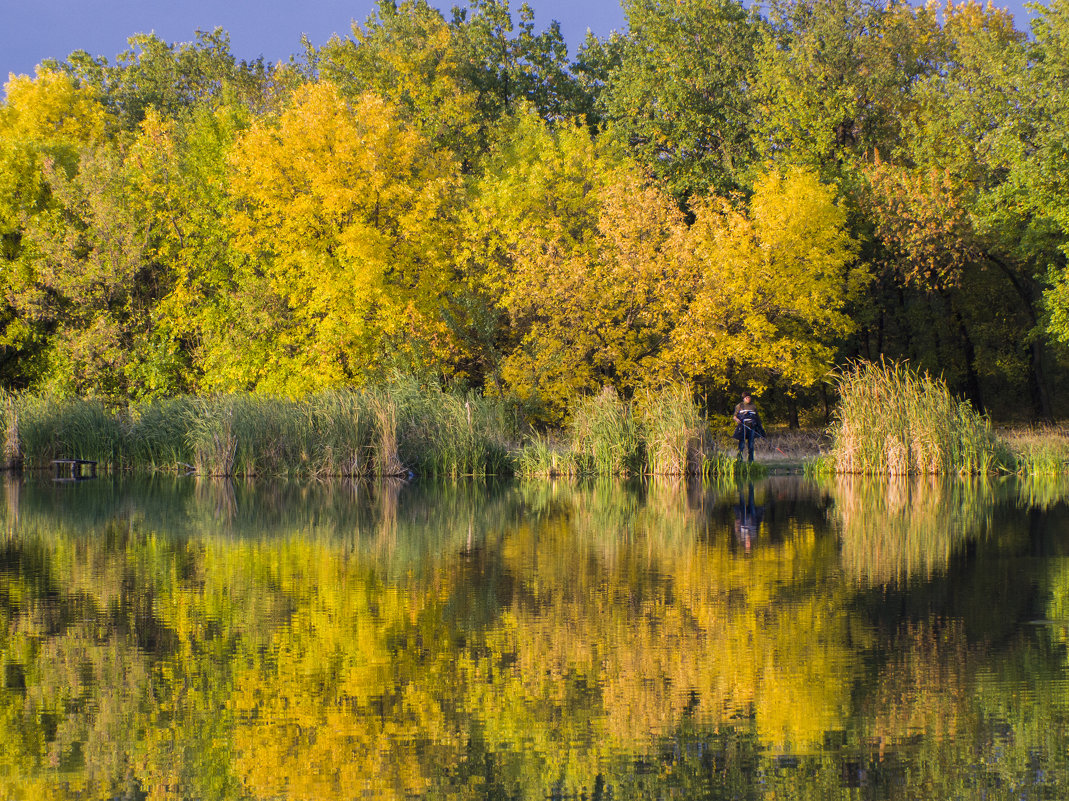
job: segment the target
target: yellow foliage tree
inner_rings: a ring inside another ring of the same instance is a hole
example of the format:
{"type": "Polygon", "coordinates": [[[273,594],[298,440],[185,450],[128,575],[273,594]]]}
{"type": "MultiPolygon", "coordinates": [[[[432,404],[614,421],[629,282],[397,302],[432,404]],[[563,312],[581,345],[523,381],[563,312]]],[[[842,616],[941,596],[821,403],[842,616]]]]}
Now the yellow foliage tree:
{"type": "Polygon", "coordinates": [[[6,98],[0,109],[0,234],[10,234],[18,228],[21,213],[34,211],[43,198],[45,180],[41,168],[46,159],[55,162],[65,170],[72,171],[76,165],[79,150],[86,145],[98,143],[104,135],[106,114],[96,92],[90,87],[76,86],[70,77],[63,73],[39,70],[35,78],[24,75],[12,76],[5,85],[6,98]]]}
{"type": "Polygon", "coordinates": [[[660,355],[683,303],[686,229],[683,216],[670,198],[647,180],[636,166],[611,153],[600,152],[586,130],[576,127],[552,131],[530,111],[519,115],[500,155],[480,187],[469,231],[476,236],[471,263],[481,269],[484,285],[507,320],[506,346],[500,364],[501,378],[521,397],[538,399],[559,416],[573,398],[611,384],[627,392],[662,373],[660,355]]]}
{"type": "Polygon", "coordinates": [[[774,168],[758,180],[748,206],[713,198],[698,204],[689,239],[693,255],[693,300],[674,331],[670,357],[683,374],[724,386],[732,374],[745,369],[753,386],[774,377],[798,386],[809,386],[831,369],[835,339],[852,331],[853,323],[845,312],[847,301],[865,288],[870,276],[853,260],[855,244],[847,233],[845,212],[836,204],[833,189],[821,183],[813,171],[797,168],[782,171],[774,168]]]}
{"type": "Polygon", "coordinates": [[[447,276],[448,216],[458,189],[457,165],[448,158],[433,151],[420,135],[406,129],[390,105],[375,95],[364,95],[348,103],[329,82],[301,87],[276,124],[258,123],[239,139],[232,153],[232,190],[239,207],[231,220],[239,248],[248,256],[248,280],[263,282],[267,291],[260,320],[267,323],[262,358],[246,362],[239,354],[231,367],[232,379],[264,389],[294,393],[363,379],[397,352],[410,358],[420,346],[441,347],[444,335],[435,310],[447,276]]]}

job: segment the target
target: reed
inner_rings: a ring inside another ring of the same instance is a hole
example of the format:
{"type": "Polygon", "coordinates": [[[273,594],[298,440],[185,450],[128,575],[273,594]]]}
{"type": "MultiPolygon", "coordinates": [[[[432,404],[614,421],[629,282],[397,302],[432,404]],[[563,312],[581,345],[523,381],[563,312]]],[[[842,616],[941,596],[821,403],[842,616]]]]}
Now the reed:
{"type": "Polygon", "coordinates": [[[124,448],[127,464],[131,467],[153,471],[192,470],[195,456],[188,434],[197,411],[197,405],[193,398],[181,398],[150,401],[131,405],[127,417],[127,436],[124,448]]]}
{"type": "Polygon", "coordinates": [[[701,474],[705,461],[707,425],[688,388],[680,385],[669,385],[656,392],[648,390],[640,395],[640,401],[637,407],[637,416],[643,441],[647,474],[669,476],[701,474]]]}
{"type": "Polygon", "coordinates": [[[836,465],[833,455],[823,453],[812,457],[802,460],[802,471],[804,476],[808,478],[816,478],[834,475],[836,471],[836,465]]]}
{"type": "Polygon", "coordinates": [[[719,479],[739,479],[763,477],[768,474],[768,466],[759,462],[749,462],[741,460],[734,453],[723,451],[717,451],[706,457],[703,475],[707,477],[715,477],[719,479]]]}
{"type": "Polygon", "coordinates": [[[515,416],[504,400],[485,398],[476,393],[447,392],[436,386],[420,388],[409,385],[394,389],[399,402],[400,419],[399,444],[401,460],[420,475],[449,478],[513,474],[515,468],[510,452],[510,443],[518,439],[514,424],[515,416]]]}
{"type": "Polygon", "coordinates": [[[606,387],[600,394],[580,399],[573,409],[569,429],[578,472],[582,474],[623,476],[636,474],[641,470],[643,452],[640,428],[629,404],[619,397],[614,389],[606,387]]]}
{"type": "MultiPolygon", "coordinates": [[[[370,474],[386,462],[376,461],[374,451],[383,447],[383,435],[375,426],[375,398],[350,390],[338,390],[309,396],[301,400],[252,395],[229,395],[200,400],[188,434],[193,449],[195,470],[200,474],[287,477],[358,476],[370,474]]],[[[385,435],[395,455],[391,429],[385,435]]]]}
{"type": "Polygon", "coordinates": [[[370,475],[372,466],[374,428],[370,409],[365,395],[351,390],[331,390],[309,397],[305,410],[308,420],[308,435],[302,454],[302,460],[309,465],[309,472],[315,476],[339,476],[354,477],[370,475]]]}
{"type": "Polygon", "coordinates": [[[1005,462],[1006,454],[991,431],[990,422],[966,403],[955,398],[943,382],[899,363],[883,361],[879,364],[860,362],[838,376],[840,400],[832,425],[833,441],[832,454],[837,472],[892,475],[957,473],[974,474],[992,472],[1005,462]]]}
{"type": "Polygon", "coordinates": [[[193,465],[198,474],[213,476],[231,476],[236,473],[238,445],[234,421],[237,402],[231,397],[222,396],[204,400],[199,405],[198,412],[190,423],[189,439],[193,454],[193,465]]]}
{"type": "Polygon", "coordinates": [[[578,475],[578,467],[576,463],[575,454],[570,445],[548,435],[536,434],[529,438],[517,456],[516,469],[520,475],[530,477],[564,477],[578,475]]]}
{"type": "Polygon", "coordinates": [[[102,468],[115,468],[120,466],[123,453],[124,431],[120,418],[97,399],[60,398],[53,396],[21,396],[14,403],[21,452],[26,467],[33,468],[47,467],[53,459],[72,458],[96,461],[102,468]]]}
{"type": "Polygon", "coordinates": [[[98,400],[28,395],[4,397],[0,405],[5,435],[5,465],[41,469],[57,458],[94,459],[102,469],[195,472],[202,475],[296,477],[405,475],[412,469],[434,476],[500,475],[511,472],[510,443],[518,441],[516,410],[506,402],[400,380],[386,386],[362,390],[340,389],[322,392],[298,400],[245,393],[148,401],[112,409],[98,400]]]}
{"type": "Polygon", "coordinates": [[[742,466],[727,452],[717,449],[712,443],[708,423],[685,386],[670,385],[660,390],[641,392],[634,403],[625,402],[609,387],[596,396],[580,399],[571,410],[571,421],[562,439],[537,434],[529,438],[517,457],[517,471],[524,476],[628,476],[646,475],[667,476],[758,475],[764,472],[763,466],[742,466]]]}
{"type": "Polygon", "coordinates": [[[5,390],[2,394],[3,431],[3,461],[0,469],[18,469],[22,464],[22,450],[19,432],[19,417],[17,399],[5,390]]]}

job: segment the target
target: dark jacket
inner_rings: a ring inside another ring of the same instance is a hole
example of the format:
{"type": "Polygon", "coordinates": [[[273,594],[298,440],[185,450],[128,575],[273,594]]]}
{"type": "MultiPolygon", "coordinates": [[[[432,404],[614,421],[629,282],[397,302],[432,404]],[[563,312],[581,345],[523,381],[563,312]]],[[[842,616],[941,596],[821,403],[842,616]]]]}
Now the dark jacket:
{"type": "Polygon", "coordinates": [[[751,429],[754,433],[755,438],[763,438],[766,436],[758,413],[753,405],[740,403],[735,410],[734,416],[738,418],[742,422],[737,423],[733,436],[734,439],[743,439],[745,435],[745,428],[751,429]]]}

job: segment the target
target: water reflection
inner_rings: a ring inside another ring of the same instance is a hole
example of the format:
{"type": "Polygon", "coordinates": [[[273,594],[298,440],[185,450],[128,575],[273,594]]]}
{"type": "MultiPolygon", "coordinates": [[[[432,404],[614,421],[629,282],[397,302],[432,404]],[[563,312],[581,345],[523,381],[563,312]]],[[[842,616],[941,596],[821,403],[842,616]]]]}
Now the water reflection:
{"type": "Polygon", "coordinates": [[[833,491],[838,520],[841,526],[843,562],[848,572],[859,581],[877,583],[906,579],[915,575],[930,576],[934,571],[945,570],[952,556],[963,544],[984,536],[990,525],[990,517],[995,503],[997,486],[989,479],[972,477],[953,481],[936,476],[894,476],[878,482],[866,477],[846,475],[833,478],[833,491]]]}
{"type": "Polygon", "coordinates": [[[1069,599],[1065,496],[1013,482],[866,482],[846,478],[822,486],[792,477],[748,484],[561,482],[446,486],[331,484],[300,485],[181,481],[5,484],[0,570],[0,797],[293,799],[427,797],[947,798],[1063,797],[1069,789],[1069,701],[1065,654],[1069,599]]]}
{"type": "Polygon", "coordinates": [[[754,485],[752,481],[747,481],[747,496],[744,502],[742,483],[738,483],[738,503],[735,508],[735,530],[736,538],[746,551],[750,550],[760,534],[760,527],[764,514],[764,507],[756,504],[754,498],[754,485]]]}

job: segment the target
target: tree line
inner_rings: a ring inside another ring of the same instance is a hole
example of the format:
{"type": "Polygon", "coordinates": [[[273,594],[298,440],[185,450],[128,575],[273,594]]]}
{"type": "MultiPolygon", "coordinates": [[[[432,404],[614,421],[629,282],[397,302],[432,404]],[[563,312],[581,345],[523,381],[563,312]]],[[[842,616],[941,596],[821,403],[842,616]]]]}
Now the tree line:
{"type": "Polygon", "coordinates": [[[732,0],[624,0],[628,29],[601,39],[589,35],[572,57],[556,23],[537,31],[530,5],[513,12],[506,0],[476,0],[445,15],[422,0],[385,1],[349,34],[275,64],[237,60],[222,29],[181,45],[138,34],[113,62],[80,51],[8,80],[0,117],[0,383],[9,390],[56,391],[118,400],[243,391],[297,395],[335,386],[373,383],[398,372],[517,398],[542,420],[559,420],[575,400],[610,385],[626,396],[644,387],[682,382],[713,406],[744,386],[795,422],[801,411],[827,412],[829,372],[853,359],[903,359],[939,375],[981,409],[1006,417],[1051,417],[1067,378],[1069,209],[1069,103],[1069,1],[1033,7],[1030,34],[1017,29],[1009,13],[970,2],[919,7],[862,0],[776,0],[760,10],[732,0]]]}

